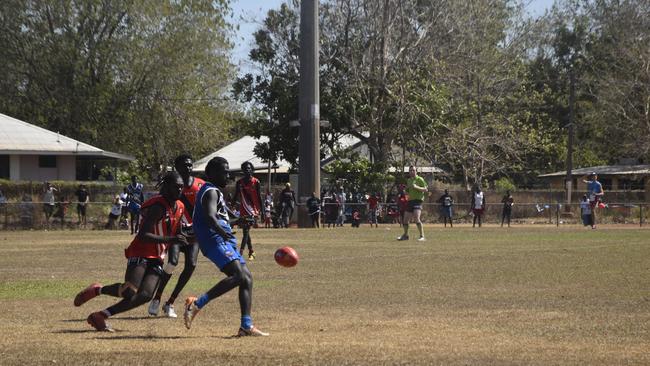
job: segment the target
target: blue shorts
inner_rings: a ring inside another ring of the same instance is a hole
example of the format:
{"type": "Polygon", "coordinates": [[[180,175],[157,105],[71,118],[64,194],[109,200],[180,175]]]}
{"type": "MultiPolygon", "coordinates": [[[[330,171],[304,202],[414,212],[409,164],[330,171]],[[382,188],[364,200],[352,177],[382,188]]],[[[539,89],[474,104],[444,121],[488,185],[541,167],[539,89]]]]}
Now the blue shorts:
{"type": "Polygon", "coordinates": [[[452,218],[453,215],[452,206],[442,206],[442,212],[443,216],[447,217],[448,218],[452,218]]]}
{"type": "MultiPolygon", "coordinates": [[[[246,263],[245,259],[240,254],[237,249],[237,241],[235,237],[225,242],[224,238],[217,234],[213,234],[208,238],[201,238],[197,237],[199,243],[199,247],[203,255],[209,259],[221,270],[232,261],[237,260],[242,264],[246,263]]],[[[229,224],[222,220],[219,220],[220,226],[227,232],[231,233],[232,231],[229,224]]]]}

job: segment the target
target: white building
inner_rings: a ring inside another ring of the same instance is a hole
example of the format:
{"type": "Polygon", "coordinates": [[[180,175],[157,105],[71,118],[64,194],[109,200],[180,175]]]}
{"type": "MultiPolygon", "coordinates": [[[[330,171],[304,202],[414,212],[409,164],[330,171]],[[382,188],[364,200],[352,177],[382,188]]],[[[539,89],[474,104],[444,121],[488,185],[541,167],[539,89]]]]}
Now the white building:
{"type": "Polygon", "coordinates": [[[8,179],[14,181],[81,180],[87,180],[91,178],[86,174],[79,174],[80,170],[85,172],[95,166],[96,162],[110,160],[119,160],[130,161],[135,160],[133,157],[104,150],[14,118],[0,113],[0,179],[8,179]]]}

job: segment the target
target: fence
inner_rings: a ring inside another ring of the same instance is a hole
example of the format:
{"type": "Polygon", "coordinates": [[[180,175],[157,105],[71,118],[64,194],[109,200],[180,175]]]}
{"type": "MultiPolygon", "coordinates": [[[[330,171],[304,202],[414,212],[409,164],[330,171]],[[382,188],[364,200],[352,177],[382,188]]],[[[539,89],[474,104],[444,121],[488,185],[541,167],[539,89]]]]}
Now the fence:
{"type": "MultiPolygon", "coordinates": [[[[62,204],[56,203],[50,222],[46,222],[43,202],[26,201],[24,202],[9,202],[0,204],[0,228],[5,230],[54,229],[74,229],[79,227],[77,223],[78,219],[75,202],[62,204]]],[[[578,204],[567,205],[555,203],[516,203],[512,208],[510,225],[531,224],[577,225],[581,222],[580,208],[578,204]]],[[[604,208],[597,209],[596,213],[598,224],[614,224],[643,226],[650,220],[649,205],[645,203],[610,203],[604,208]]],[[[87,205],[87,222],[86,229],[97,230],[105,229],[108,222],[108,217],[112,202],[92,202],[87,205]]],[[[399,223],[399,211],[396,205],[391,203],[380,203],[378,211],[378,219],[380,223],[399,223]]],[[[423,203],[422,221],[426,223],[442,223],[441,204],[423,203]]],[[[501,224],[502,204],[487,203],[481,222],[489,224],[501,224]]],[[[453,206],[453,223],[472,223],[473,217],[468,203],[458,203],[453,206]]],[[[368,223],[367,203],[345,203],[346,222],[350,222],[354,208],[359,211],[362,223],[368,223]]],[[[325,216],[327,208],[323,206],[321,222],[329,221],[325,216]]],[[[296,213],[292,218],[296,221],[296,213]]]]}
{"type": "MultiPolygon", "coordinates": [[[[536,224],[575,225],[581,223],[581,213],[579,204],[564,205],[557,203],[516,203],[511,210],[511,225],[524,224],[536,224]]],[[[597,209],[596,212],[597,222],[605,224],[625,224],[643,226],[650,218],[648,211],[648,204],[644,203],[607,203],[606,207],[597,209]]],[[[443,223],[442,205],[434,203],[423,203],[421,219],[425,223],[443,223]]],[[[396,204],[390,203],[379,204],[378,213],[378,222],[383,223],[399,223],[399,210],[396,204]]],[[[472,223],[474,217],[469,203],[461,203],[452,205],[453,219],[454,223],[472,223]]],[[[502,203],[487,203],[482,218],[482,223],[492,224],[496,223],[500,224],[502,219],[503,207],[502,203]]],[[[368,221],[367,203],[345,203],[345,210],[346,222],[351,221],[352,211],[356,209],[360,214],[363,223],[368,221]]],[[[327,208],[323,206],[323,222],[331,221],[326,216],[327,208]]]]}

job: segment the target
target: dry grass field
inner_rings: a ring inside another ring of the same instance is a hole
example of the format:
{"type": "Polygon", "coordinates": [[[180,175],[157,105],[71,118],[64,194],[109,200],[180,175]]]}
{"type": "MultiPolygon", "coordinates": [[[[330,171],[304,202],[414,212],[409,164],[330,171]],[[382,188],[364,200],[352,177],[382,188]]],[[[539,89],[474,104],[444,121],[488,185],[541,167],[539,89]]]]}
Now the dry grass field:
{"type": "MultiPolygon", "coordinates": [[[[125,269],[123,250],[131,237],[125,232],[93,231],[56,231],[0,232],[0,365],[58,364],[63,365],[380,365],[650,365],[650,233],[649,229],[602,227],[597,229],[541,227],[485,228],[456,227],[452,230],[434,226],[426,227],[428,242],[396,242],[399,229],[397,225],[379,228],[300,230],[253,230],[258,259],[250,265],[255,281],[253,316],[257,326],[272,334],[267,338],[233,338],[240,323],[235,291],[210,303],[198,316],[191,330],[185,330],[182,319],[148,318],[145,306],[110,319],[116,332],[95,332],[85,321],[88,314],[114,303],[116,299],[102,295],[76,309],[71,303],[75,293],[96,279],[107,285],[121,280],[125,269]],[[271,258],[275,249],[288,244],[301,254],[301,262],[293,269],[280,268],[271,258]]],[[[196,272],[176,304],[180,315],[184,297],[206,290],[223,277],[202,255],[196,272]]]]}

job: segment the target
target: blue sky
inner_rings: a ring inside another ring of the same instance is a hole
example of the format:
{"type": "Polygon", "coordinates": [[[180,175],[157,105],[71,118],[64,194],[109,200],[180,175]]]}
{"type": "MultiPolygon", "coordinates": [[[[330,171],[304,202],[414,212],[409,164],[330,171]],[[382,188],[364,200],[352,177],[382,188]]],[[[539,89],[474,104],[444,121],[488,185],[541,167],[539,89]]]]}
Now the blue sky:
{"type": "MultiPolygon", "coordinates": [[[[286,0],[233,0],[231,5],[233,9],[233,23],[239,24],[239,30],[234,38],[235,47],[233,51],[233,61],[243,70],[249,69],[250,65],[247,65],[247,58],[253,41],[252,34],[257,30],[269,9],[277,9],[286,0]]],[[[527,5],[528,12],[533,16],[537,16],[543,14],[545,10],[550,8],[555,0],[523,0],[527,5]]]]}

